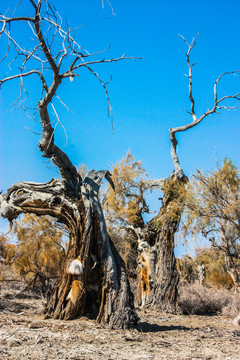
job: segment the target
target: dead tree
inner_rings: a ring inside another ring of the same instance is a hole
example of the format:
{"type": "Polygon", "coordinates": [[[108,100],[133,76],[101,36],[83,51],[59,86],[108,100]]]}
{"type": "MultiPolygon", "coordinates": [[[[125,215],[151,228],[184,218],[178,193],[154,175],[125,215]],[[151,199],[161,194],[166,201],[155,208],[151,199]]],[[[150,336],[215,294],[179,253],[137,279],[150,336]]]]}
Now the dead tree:
{"type": "Polygon", "coordinates": [[[190,54],[196,43],[196,36],[190,44],[181,36],[189,49],[186,54],[188,67],[188,75],[189,97],[191,105],[191,110],[187,112],[192,116],[192,121],[183,126],[176,127],[170,129],[171,153],[174,167],[174,171],[169,178],[157,181],[152,185],[158,185],[162,188],[163,194],[162,204],[158,215],[145,225],[143,229],[136,229],[138,234],[138,246],[139,252],[138,261],[139,265],[138,270],[138,279],[137,300],[140,305],[144,305],[153,306],[163,311],[170,312],[176,312],[177,306],[177,287],[179,279],[174,252],[174,237],[180,223],[184,202],[185,184],[189,181],[180,165],[177,151],[177,147],[178,143],[175,135],[180,132],[184,132],[196,126],[206,118],[211,115],[217,113],[222,109],[233,109],[235,108],[223,105],[226,99],[240,100],[240,93],[218,97],[217,87],[220,81],[224,76],[231,75],[235,75],[240,71],[226,72],[218,77],[214,85],[214,98],[213,107],[198,117],[195,112],[195,102],[193,94],[192,79],[192,72],[194,64],[190,62],[190,54]]]}
{"type": "MultiPolygon", "coordinates": [[[[63,264],[61,278],[47,305],[46,316],[58,319],[71,319],[77,316],[85,315],[113,328],[130,328],[136,326],[137,318],[133,305],[133,297],[129,287],[124,264],[107,233],[105,222],[98,196],[99,189],[104,176],[114,188],[111,178],[111,174],[107,171],[89,171],[83,180],[66,154],[55,143],[54,136],[55,128],[49,114],[49,107],[52,106],[59,121],[53,102],[58,99],[57,91],[60,85],[67,79],[74,80],[81,68],[87,69],[101,84],[105,91],[110,112],[111,111],[106,84],[91,66],[97,64],[114,62],[125,59],[130,59],[124,55],[118,58],[95,60],[96,56],[101,53],[88,53],[77,43],[69,26],[63,22],[56,9],[45,0],[28,0],[28,11],[34,16],[13,16],[9,17],[5,14],[0,16],[1,29],[0,34],[7,37],[7,49],[4,60],[11,54],[11,44],[15,50],[15,54],[11,64],[17,63],[14,75],[7,75],[0,80],[0,85],[18,79],[20,80],[20,97],[15,101],[20,101],[20,105],[24,108],[23,95],[28,93],[24,85],[24,78],[29,77],[38,78],[40,87],[37,111],[40,120],[42,132],[38,146],[43,156],[51,161],[59,169],[61,180],[52,179],[47,183],[19,182],[11,186],[5,195],[1,195],[0,204],[0,214],[11,222],[22,213],[33,213],[39,215],[49,215],[54,217],[68,228],[69,234],[69,247],[63,264]],[[34,38],[31,49],[17,42],[13,32],[16,23],[28,26],[34,38]]],[[[16,7],[15,13],[20,9],[16,7]]]]}

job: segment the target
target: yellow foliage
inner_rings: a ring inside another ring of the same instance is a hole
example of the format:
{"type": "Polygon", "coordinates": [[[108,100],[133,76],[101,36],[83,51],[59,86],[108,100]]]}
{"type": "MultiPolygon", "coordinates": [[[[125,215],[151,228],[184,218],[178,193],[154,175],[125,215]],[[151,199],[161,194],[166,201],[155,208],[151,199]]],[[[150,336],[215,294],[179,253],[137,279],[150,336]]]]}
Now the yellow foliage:
{"type": "Polygon", "coordinates": [[[185,177],[181,182],[173,176],[165,180],[163,185],[161,187],[164,194],[162,205],[162,207],[159,212],[157,216],[152,220],[152,225],[157,229],[161,229],[164,224],[175,222],[179,222],[181,219],[181,217],[184,207],[186,195],[186,190],[185,185],[188,180],[185,177]]]}
{"type": "Polygon", "coordinates": [[[109,184],[102,198],[103,209],[108,228],[108,231],[122,257],[123,257],[129,273],[135,274],[137,256],[137,237],[131,226],[135,228],[144,226],[143,213],[149,213],[149,209],[147,205],[146,198],[147,194],[152,191],[152,188],[146,172],[141,161],[136,161],[132,154],[128,151],[125,158],[123,158],[120,162],[115,164],[111,172],[115,188],[114,192],[109,184]]]}
{"type": "Polygon", "coordinates": [[[197,249],[196,254],[195,260],[198,265],[204,263],[206,271],[206,277],[205,284],[210,286],[219,288],[224,287],[229,289],[233,287],[233,282],[231,277],[226,270],[224,257],[222,252],[217,249],[211,248],[205,248],[201,249],[197,249]]]}
{"type": "Polygon", "coordinates": [[[143,223],[142,214],[149,211],[146,201],[146,195],[148,191],[152,191],[146,176],[148,176],[143,166],[141,161],[136,161],[132,154],[128,151],[125,158],[120,161],[119,163],[115,164],[112,170],[112,178],[115,186],[115,190],[114,192],[109,184],[103,196],[103,208],[105,215],[108,224],[117,229],[120,229],[125,226],[131,225],[135,226],[143,223]]]}
{"type": "Polygon", "coordinates": [[[5,246],[5,259],[4,263],[8,265],[12,262],[16,254],[16,245],[10,243],[9,245],[8,242],[5,246]]]}
{"type": "Polygon", "coordinates": [[[239,223],[240,217],[240,179],[238,170],[230,160],[225,159],[221,169],[216,170],[209,174],[205,174],[197,170],[197,175],[193,176],[192,180],[188,185],[187,189],[186,210],[186,220],[183,229],[187,232],[191,232],[193,235],[200,231],[205,237],[212,233],[215,238],[223,231],[231,230],[231,233],[235,235],[236,239],[240,237],[240,227],[239,223]]]}
{"type": "MultiPolygon", "coordinates": [[[[240,178],[238,168],[229,160],[225,158],[222,167],[207,174],[199,171],[193,177],[187,188],[185,219],[182,229],[185,236],[190,234],[194,236],[200,234],[210,240],[214,247],[218,249],[224,254],[225,264],[228,271],[234,279],[236,286],[239,286],[240,280],[240,178]]],[[[229,277],[224,275],[220,279],[217,273],[212,272],[212,284],[216,279],[216,283],[225,283],[228,287],[229,277]]]]}
{"type": "Polygon", "coordinates": [[[202,264],[204,264],[205,276],[203,280],[205,285],[214,288],[222,288],[222,287],[230,289],[234,285],[231,277],[228,273],[225,266],[225,262],[223,253],[217,249],[212,248],[200,248],[196,249],[196,254],[194,258],[188,255],[184,255],[181,259],[177,259],[176,263],[177,269],[180,275],[180,280],[190,282],[200,281],[199,267],[201,268],[202,264]]]}
{"type": "Polygon", "coordinates": [[[38,278],[44,281],[52,277],[58,277],[60,273],[61,264],[64,254],[64,250],[62,246],[63,231],[58,229],[54,220],[47,216],[36,217],[36,215],[26,214],[22,220],[17,222],[14,230],[18,239],[16,257],[14,264],[16,270],[25,280],[29,285],[38,278]]]}
{"type": "Polygon", "coordinates": [[[13,244],[9,243],[9,239],[5,236],[4,235],[0,235],[0,252],[1,262],[7,265],[11,263],[12,259],[15,257],[16,251],[16,246],[13,244]]]}
{"type": "Polygon", "coordinates": [[[9,243],[9,239],[5,236],[4,235],[0,235],[0,279],[3,281],[9,272],[12,263],[16,254],[16,246],[13,244],[9,243]]]}

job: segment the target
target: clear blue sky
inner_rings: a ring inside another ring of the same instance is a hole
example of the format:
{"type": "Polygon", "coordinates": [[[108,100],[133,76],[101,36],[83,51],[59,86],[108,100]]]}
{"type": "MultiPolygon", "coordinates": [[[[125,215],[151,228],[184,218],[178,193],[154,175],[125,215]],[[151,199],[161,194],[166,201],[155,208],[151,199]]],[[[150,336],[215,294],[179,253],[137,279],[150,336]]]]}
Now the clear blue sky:
{"type": "MultiPolygon", "coordinates": [[[[110,169],[113,164],[124,156],[129,148],[136,159],[141,160],[151,178],[160,178],[169,176],[173,169],[170,153],[169,128],[184,124],[192,120],[185,109],[189,109],[188,88],[188,81],[184,74],[188,71],[185,54],[187,49],[183,41],[177,34],[181,34],[189,41],[199,32],[198,42],[192,53],[192,61],[197,62],[193,75],[193,93],[196,103],[196,112],[198,116],[213,106],[213,84],[221,73],[240,69],[240,44],[239,40],[240,26],[239,18],[240,8],[240,0],[223,1],[219,0],[166,0],[111,0],[116,16],[111,17],[111,10],[106,1],[104,11],[101,0],[52,0],[61,15],[66,17],[73,28],[83,25],[77,33],[76,38],[80,44],[91,52],[102,50],[111,45],[109,52],[103,57],[117,57],[125,53],[129,56],[144,57],[141,61],[124,61],[114,64],[103,64],[95,68],[105,81],[112,74],[113,79],[108,88],[114,115],[114,135],[108,115],[105,94],[99,83],[84,70],[72,83],[67,78],[58,93],[76,115],[69,112],[56,100],[55,104],[68,136],[68,142],[64,149],[75,165],[85,163],[88,169],[110,169]]],[[[42,158],[37,146],[40,137],[25,128],[31,128],[38,133],[39,127],[20,109],[11,111],[10,106],[19,92],[18,79],[9,83],[3,84],[0,91],[0,127],[1,135],[0,164],[0,188],[5,192],[10,185],[21,180],[45,182],[58,175],[56,169],[42,158]]],[[[239,166],[240,111],[240,107],[234,111],[222,111],[222,115],[212,115],[196,128],[177,135],[179,143],[179,156],[183,169],[188,176],[197,168],[210,170],[227,155],[239,166]]],[[[240,76],[225,78],[219,88],[220,95],[240,92],[240,76]]],[[[59,125],[56,134],[56,144],[63,146],[66,140],[64,132],[59,125]]],[[[15,1],[3,0],[0,6],[1,14],[15,1]]],[[[151,197],[151,204],[155,211],[160,204],[151,197]]],[[[1,63],[0,68],[1,78],[6,71],[6,64],[1,63]]],[[[20,35],[24,41],[24,25],[20,35]]],[[[35,81],[33,77],[31,85],[35,88],[35,81]]],[[[5,230],[5,223],[1,222],[1,227],[5,230]]],[[[0,46],[1,56],[4,49],[0,46]]],[[[37,100],[33,97],[31,104],[37,100]]],[[[240,105],[235,101],[232,105],[240,105]]]]}

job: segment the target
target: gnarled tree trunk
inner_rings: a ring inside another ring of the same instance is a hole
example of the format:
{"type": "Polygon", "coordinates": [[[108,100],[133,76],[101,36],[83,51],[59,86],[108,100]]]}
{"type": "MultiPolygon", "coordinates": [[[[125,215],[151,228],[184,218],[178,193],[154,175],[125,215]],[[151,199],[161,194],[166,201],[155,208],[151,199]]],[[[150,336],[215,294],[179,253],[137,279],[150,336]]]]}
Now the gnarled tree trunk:
{"type": "Polygon", "coordinates": [[[130,290],[124,264],[108,236],[104,219],[98,197],[98,193],[103,175],[108,175],[107,171],[96,172],[91,170],[85,178],[76,197],[72,197],[67,194],[64,185],[59,181],[53,180],[46,184],[28,183],[24,182],[16,184],[10,187],[6,195],[1,195],[1,215],[7,218],[11,221],[22,212],[32,212],[38,215],[43,215],[47,214],[55,217],[67,226],[69,231],[69,246],[65,260],[63,264],[61,278],[46,307],[46,316],[61,319],[71,319],[77,316],[85,315],[113,328],[130,328],[135,326],[137,322],[137,316],[133,307],[133,296],[130,290]]]}
{"type": "Polygon", "coordinates": [[[174,237],[179,225],[181,219],[182,209],[181,200],[185,190],[185,178],[178,180],[174,175],[166,180],[163,187],[164,195],[161,208],[157,216],[147,223],[138,241],[139,257],[137,295],[137,301],[139,305],[152,306],[164,312],[176,313],[177,309],[177,296],[178,292],[177,287],[179,280],[179,276],[176,267],[176,261],[174,253],[174,237]]]}

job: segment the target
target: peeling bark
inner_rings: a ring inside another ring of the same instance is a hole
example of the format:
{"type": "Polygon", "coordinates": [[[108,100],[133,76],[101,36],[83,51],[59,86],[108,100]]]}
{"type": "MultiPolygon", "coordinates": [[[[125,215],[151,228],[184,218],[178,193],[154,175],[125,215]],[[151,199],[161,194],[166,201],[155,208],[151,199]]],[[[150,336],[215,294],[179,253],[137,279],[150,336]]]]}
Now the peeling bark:
{"type": "Polygon", "coordinates": [[[181,219],[182,209],[181,199],[184,193],[186,178],[179,181],[175,175],[165,180],[164,193],[164,197],[162,202],[162,206],[157,216],[147,223],[144,229],[139,236],[138,247],[139,252],[138,261],[139,264],[138,269],[137,301],[140,306],[154,307],[164,312],[176,313],[178,311],[177,302],[179,276],[176,267],[176,261],[174,253],[174,237],[179,225],[181,219]]]}

